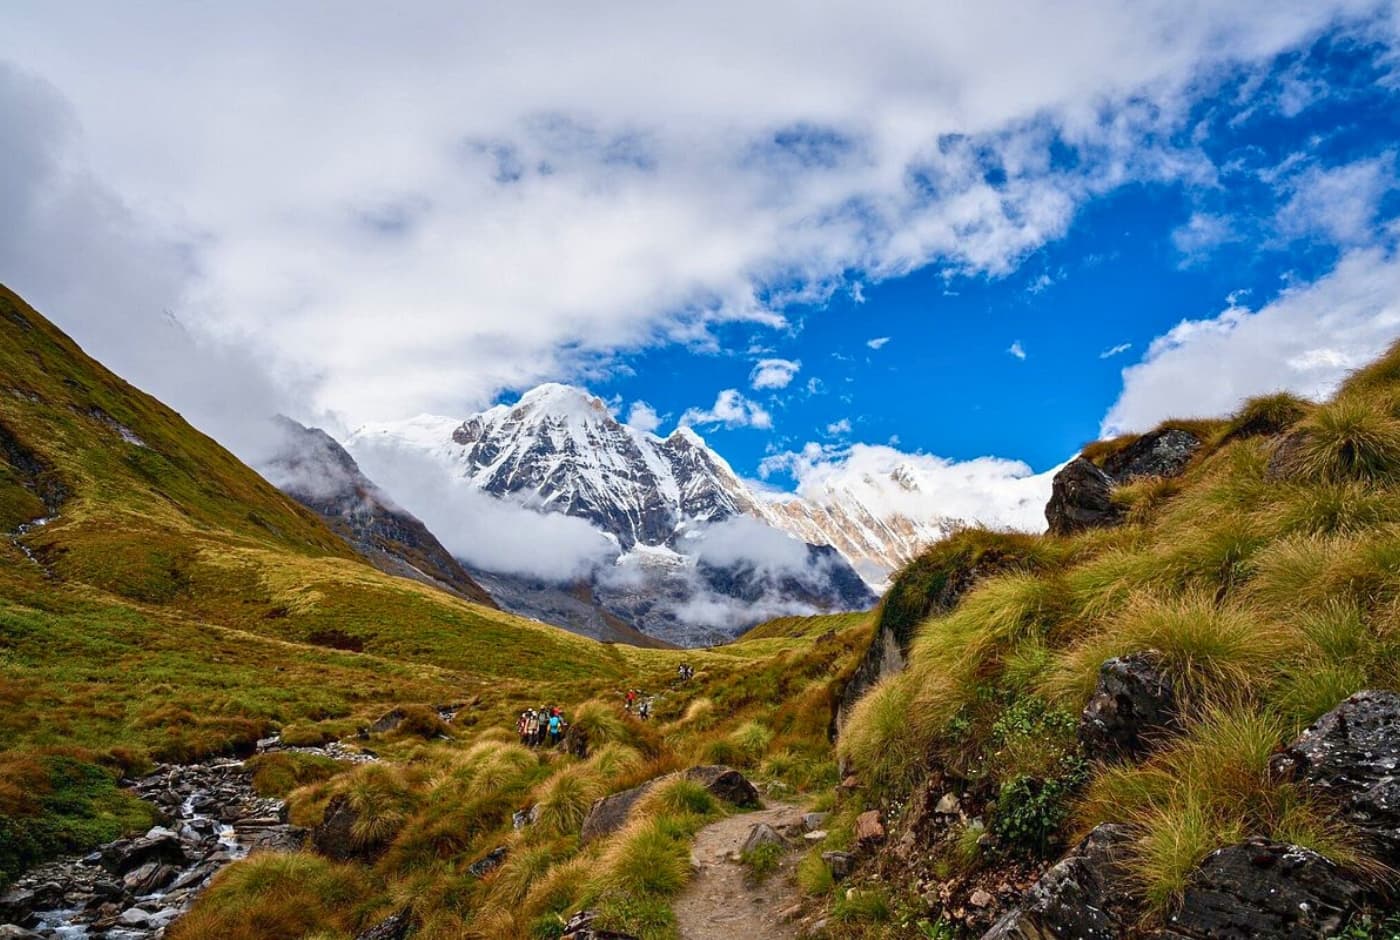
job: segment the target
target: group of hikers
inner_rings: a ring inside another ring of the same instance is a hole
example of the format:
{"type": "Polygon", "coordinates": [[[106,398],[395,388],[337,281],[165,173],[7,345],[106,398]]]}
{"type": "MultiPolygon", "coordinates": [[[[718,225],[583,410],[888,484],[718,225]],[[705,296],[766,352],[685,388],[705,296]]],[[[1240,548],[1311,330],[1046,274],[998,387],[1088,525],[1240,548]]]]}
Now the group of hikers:
{"type": "MultiPolygon", "coordinates": [[[[528,747],[557,746],[568,726],[561,709],[556,706],[542,706],[538,709],[526,709],[517,719],[517,730],[521,744],[528,747]]],[[[645,721],[650,718],[655,696],[647,695],[638,689],[628,688],[623,694],[625,711],[629,714],[635,713],[640,720],[645,721]]],[[[695,670],[689,663],[683,662],[677,668],[678,683],[684,683],[694,678],[695,670]]]]}
{"type": "Polygon", "coordinates": [[[561,709],[555,706],[542,706],[538,709],[528,709],[521,714],[517,722],[517,730],[522,745],[529,747],[539,747],[547,743],[551,746],[557,746],[562,739],[567,726],[561,709]]]}

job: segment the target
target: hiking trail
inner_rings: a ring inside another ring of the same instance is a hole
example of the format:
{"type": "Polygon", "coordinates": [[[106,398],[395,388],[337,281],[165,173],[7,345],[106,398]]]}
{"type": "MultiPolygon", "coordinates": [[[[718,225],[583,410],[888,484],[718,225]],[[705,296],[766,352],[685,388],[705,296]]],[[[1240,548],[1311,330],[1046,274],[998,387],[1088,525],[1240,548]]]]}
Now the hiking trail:
{"type": "Polygon", "coordinates": [[[769,940],[795,940],[799,936],[797,923],[783,921],[782,915],[802,900],[794,881],[795,866],[803,851],[801,808],[786,804],[771,804],[765,809],[726,817],[698,831],[692,851],[693,878],[674,904],[681,940],[731,940],[738,937],[765,938],[769,940]],[[779,867],[760,885],[749,880],[749,868],[735,860],[754,824],[766,823],[787,836],[790,848],[779,867]]]}

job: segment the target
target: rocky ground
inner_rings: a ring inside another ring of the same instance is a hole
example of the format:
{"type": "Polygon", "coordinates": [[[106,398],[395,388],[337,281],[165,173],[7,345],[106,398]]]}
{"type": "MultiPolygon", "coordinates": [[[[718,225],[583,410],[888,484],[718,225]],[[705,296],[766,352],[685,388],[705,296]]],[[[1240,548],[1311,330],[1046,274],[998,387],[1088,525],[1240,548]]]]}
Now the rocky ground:
{"type": "MultiPolygon", "coordinates": [[[[0,898],[0,939],[102,937],[112,940],[156,940],[189,907],[216,872],[232,861],[259,850],[299,848],[307,831],[286,823],[284,802],[256,795],[251,774],[238,760],[222,760],[190,765],[160,765],[154,773],[130,783],[130,790],[158,807],[165,822],[140,836],[111,842],[86,856],[62,858],[30,870],[0,898]]],[[[335,742],[323,748],[285,748],[274,738],[259,742],[258,751],[292,750],[356,762],[373,758],[335,742]]]]}

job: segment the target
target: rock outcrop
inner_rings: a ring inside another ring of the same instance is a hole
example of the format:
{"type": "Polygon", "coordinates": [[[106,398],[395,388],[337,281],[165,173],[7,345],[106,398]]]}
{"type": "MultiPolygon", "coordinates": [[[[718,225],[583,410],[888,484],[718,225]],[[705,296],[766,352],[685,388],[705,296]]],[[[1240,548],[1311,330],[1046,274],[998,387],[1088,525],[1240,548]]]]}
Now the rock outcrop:
{"type": "Polygon", "coordinates": [[[1102,469],[1118,485],[1135,478],[1151,476],[1174,477],[1181,473],[1203,443],[1196,435],[1178,428],[1164,428],[1143,435],[1122,449],[1104,459],[1102,469]]]}
{"type": "Polygon", "coordinates": [[[1107,760],[1138,757],[1150,750],[1153,735],[1178,727],[1177,704],[1172,684],[1160,670],[1160,653],[1145,651],[1105,661],[1101,666],[1095,691],[1081,714],[1078,735],[1088,757],[1107,760]]]}
{"type": "Polygon", "coordinates": [[[1400,695],[1386,691],[1363,691],[1351,696],[1312,725],[1282,753],[1276,756],[1271,766],[1275,774],[1306,782],[1313,791],[1336,802],[1345,821],[1367,836],[1379,858],[1392,867],[1400,867],[1400,695]]]}
{"type": "Polygon", "coordinates": [[[1121,509],[1112,502],[1111,495],[1114,482],[1110,476],[1090,461],[1078,456],[1055,475],[1052,485],[1052,496],[1046,507],[1046,518],[1050,532],[1059,535],[1069,535],[1086,529],[1117,524],[1121,517],[1121,509]]]}
{"type": "Polygon", "coordinates": [[[1077,846],[1044,874],[1027,892],[1021,903],[1004,916],[983,936],[983,940],[1043,940],[1047,938],[1075,938],[1079,940],[1113,940],[1125,934],[1125,919],[1121,908],[1124,897],[1122,858],[1132,839],[1127,827],[1103,823],[1088,834],[1077,846]]]}
{"type": "Polygon", "coordinates": [[[413,927],[413,923],[410,909],[405,909],[398,912],[357,934],[354,940],[405,940],[409,935],[413,927]]]}
{"type": "Polygon", "coordinates": [[[1255,839],[1217,850],[1207,857],[1192,875],[1178,909],[1168,919],[1167,927],[1158,935],[1160,940],[1303,940],[1336,936],[1359,910],[1366,897],[1365,889],[1330,861],[1308,848],[1255,839]]]}

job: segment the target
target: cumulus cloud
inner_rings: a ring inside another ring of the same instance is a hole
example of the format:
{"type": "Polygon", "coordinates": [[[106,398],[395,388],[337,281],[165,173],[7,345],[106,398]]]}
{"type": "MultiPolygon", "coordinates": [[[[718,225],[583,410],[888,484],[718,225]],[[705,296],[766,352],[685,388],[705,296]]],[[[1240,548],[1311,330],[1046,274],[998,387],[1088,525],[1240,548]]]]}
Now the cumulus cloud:
{"type": "Polygon", "coordinates": [[[768,358],[757,361],[750,375],[750,385],[754,390],[781,389],[787,387],[801,368],[801,361],[776,358],[768,358]]]}
{"type": "Polygon", "coordinates": [[[395,502],[422,520],[452,554],[469,565],[496,572],[526,575],[552,582],[563,582],[588,576],[618,558],[620,548],[614,538],[581,519],[559,513],[538,511],[524,504],[484,494],[429,453],[400,445],[391,440],[369,436],[352,438],[347,445],[363,473],[392,495],[395,502]]]}
{"type": "Polygon", "coordinates": [[[959,461],[921,453],[906,453],[891,446],[862,444],[839,447],[808,443],[801,451],[770,455],[760,468],[765,477],[781,470],[790,473],[797,482],[796,493],[821,505],[841,498],[841,493],[851,493],[880,516],[900,516],[922,522],[944,520],[1029,531],[1045,530],[1044,509],[1056,467],[1036,475],[1024,462],[993,457],[959,461]]]}
{"type": "Polygon", "coordinates": [[[1376,235],[1374,223],[1382,199],[1397,187],[1396,153],[1390,152],[1374,158],[1328,168],[1312,166],[1290,177],[1285,187],[1289,197],[1277,212],[1275,223],[1284,237],[1322,236],[1339,245],[1350,246],[1372,243],[1376,235]]]}
{"type": "Polygon", "coordinates": [[[878,337],[867,340],[866,343],[867,347],[873,350],[878,350],[882,348],[891,341],[891,337],[886,336],[882,337],[878,337]]]}
{"type": "Polygon", "coordinates": [[[1129,351],[1132,347],[1132,343],[1121,343],[1103,350],[1099,355],[1099,359],[1108,359],[1129,351]]]}
{"type": "Polygon", "coordinates": [[[1023,361],[1028,357],[1020,340],[1016,340],[1006,349],[1007,353],[1016,358],[1023,361]]]}
{"type": "MultiPolygon", "coordinates": [[[[152,15],[97,3],[76,18],[60,5],[36,5],[7,17],[0,52],[71,99],[84,150],[60,154],[62,167],[90,164],[108,199],[73,199],[26,163],[37,157],[26,136],[64,109],[49,100],[2,127],[0,186],[34,210],[5,219],[12,244],[29,244],[0,274],[18,284],[71,275],[74,233],[103,263],[84,266],[81,298],[45,286],[32,292],[85,343],[110,328],[160,350],[165,335],[148,314],[170,308],[195,336],[236,340],[287,384],[303,378],[311,409],[337,408],[351,425],[426,411],[463,414],[500,391],[598,369],[619,351],[661,342],[705,343],[720,320],[784,326],[783,304],[826,300],[855,273],[866,286],[938,261],[965,273],[1003,276],[1046,241],[1060,237],[1085,201],[1131,181],[1207,179],[1212,173],[1185,133],[1193,101],[1238,68],[1257,68],[1335,24],[1370,14],[1372,3],[1262,0],[1225,4],[1127,0],[1030,9],[1009,0],[938,10],[900,0],[822,13],[782,0],[758,8],[733,1],[680,8],[518,6],[507,13],[426,1],[405,18],[372,4],[187,4],[152,15]],[[119,218],[133,208],[152,222],[137,235],[119,218]],[[139,264],[112,262],[107,242],[120,242],[139,264]]],[[[166,349],[160,361],[133,359],[128,376],[149,387],[185,363],[166,349]]]]}
{"type": "Polygon", "coordinates": [[[1400,260],[1394,246],[1356,249],[1342,258],[1330,274],[1311,284],[1290,289],[1257,311],[1233,303],[1214,317],[1184,321],[1152,342],[1143,361],[1124,370],[1122,392],[1101,423],[1103,435],[1146,430],[1168,417],[1186,415],[1216,416],[1232,412],[1246,397],[1283,390],[1314,398],[1329,395],[1348,372],[1375,357],[1400,334],[1400,260]]]}
{"type": "Polygon", "coordinates": [[[627,416],[626,424],[638,430],[649,433],[654,433],[661,424],[662,419],[651,405],[644,401],[639,400],[632,403],[627,416]]]}
{"type": "Polygon", "coordinates": [[[715,403],[709,409],[693,408],[687,409],[682,415],[679,422],[681,426],[709,426],[722,425],[728,428],[750,427],[765,429],[772,428],[772,415],[758,404],[746,398],[737,389],[725,389],[718,393],[715,403]]]}
{"type": "Polygon", "coordinates": [[[831,423],[826,426],[826,431],[828,435],[836,436],[849,434],[852,428],[851,421],[847,418],[843,418],[839,420],[831,423]]]}

